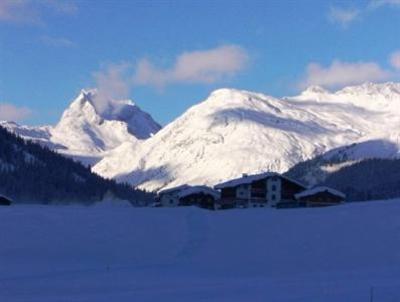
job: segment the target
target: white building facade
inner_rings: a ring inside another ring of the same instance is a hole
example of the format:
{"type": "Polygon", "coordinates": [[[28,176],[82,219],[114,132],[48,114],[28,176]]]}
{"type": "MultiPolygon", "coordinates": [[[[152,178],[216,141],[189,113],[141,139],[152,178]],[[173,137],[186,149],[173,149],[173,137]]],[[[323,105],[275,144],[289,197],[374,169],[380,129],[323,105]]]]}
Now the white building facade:
{"type": "Polygon", "coordinates": [[[221,194],[221,205],[229,205],[229,204],[241,207],[275,207],[279,204],[284,203],[295,202],[295,198],[294,195],[302,191],[306,188],[303,184],[276,173],[267,172],[262,174],[250,175],[245,174],[240,178],[235,179],[216,185],[215,189],[220,190],[221,194]]]}

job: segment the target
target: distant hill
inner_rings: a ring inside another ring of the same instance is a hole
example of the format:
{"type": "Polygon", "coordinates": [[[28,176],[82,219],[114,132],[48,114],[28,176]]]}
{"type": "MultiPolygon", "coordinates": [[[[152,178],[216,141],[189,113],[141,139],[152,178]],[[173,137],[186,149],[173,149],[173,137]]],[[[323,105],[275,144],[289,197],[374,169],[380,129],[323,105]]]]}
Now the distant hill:
{"type": "MultiPolygon", "coordinates": [[[[329,173],[325,173],[323,179],[319,184],[326,185],[334,188],[346,193],[347,197],[349,201],[357,201],[381,199],[388,199],[400,197],[400,159],[379,159],[365,159],[340,168],[329,173]]],[[[321,156],[316,159],[298,164],[286,173],[289,176],[294,177],[305,182],[309,181],[310,167],[315,167],[315,160],[321,160],[321,156]]],[[[335,166],[335,160],[329,164],[335,166]]],[[[326,161],[325,166],[329,165],[326,161]]]]}
{"type": "Polygon", "coordinates": [[[378,139],[374,139],[366,141],[336,148],[313,158],[297,164],[289,170],[288,175],[311,185],[313,185],[324,182],[333,172],[336,172],[345,167],[348,167],[361,161],[368,159],[396,159],[400,158],[400,153],[397,144],[388,140],[378,139]]]}
{"type": "Polygon", "coordinates": [[[118,184],[112,180],[107,180],[91,172],[90,168],[54,152],[49,149],[31,141],[27,141],[11,133],[4,128],[0,126],[0,193],[10,197],[17,202],[48,203],[92,203],[103,200],[104,197],[127,200],[135,204],[152,201],[152,194],[137,190],[126,184],[118,184]]]}
{"type": "Polygon", "coordinates": [[[338,189],[346,193],[349,200],[354,201],[384,199],[388,199],[400,197],[400,159],[367,159],[351,166],[345,167],[331,174],[325,179],[324,184],[338,189]]]}

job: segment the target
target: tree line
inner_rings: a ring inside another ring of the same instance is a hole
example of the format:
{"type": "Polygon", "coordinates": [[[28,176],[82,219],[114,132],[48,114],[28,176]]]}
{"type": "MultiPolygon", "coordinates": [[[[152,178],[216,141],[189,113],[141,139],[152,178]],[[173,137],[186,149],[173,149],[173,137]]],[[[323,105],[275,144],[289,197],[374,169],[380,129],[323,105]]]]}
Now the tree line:
{"type": "Polygon", "coordinates": [[[135,204],[144,204],[152,201],[154,197],[152,193],[136,189],[127,184],[119,184],[113,180],[105,179],[91,172],[90,167],[85,166],[78,162],[60,155],[46,147],[33,142],[24,140],[0,126],[0,194],[8,196],[18,202],[51,203],[92,203],[103,200],[105,196],[129,201],[135,204]]]}

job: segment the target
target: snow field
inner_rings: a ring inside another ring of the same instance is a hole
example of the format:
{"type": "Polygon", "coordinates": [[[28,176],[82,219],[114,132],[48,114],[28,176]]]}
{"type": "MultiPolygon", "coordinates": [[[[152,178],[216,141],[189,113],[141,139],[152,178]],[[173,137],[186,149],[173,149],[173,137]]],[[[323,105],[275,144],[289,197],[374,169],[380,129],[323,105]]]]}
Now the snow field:
{"type": "Polygon", "coordinates": [[[333,301],[368,301],[372,286],[375,301],[400,301],[400,200],[349,204],[327,208],[278,210],[265,209],[228,210],[215,212],[194,208],[150,208],[47,206],[15,206],[0,208],[0,301],[209,301],[333,301]]]}

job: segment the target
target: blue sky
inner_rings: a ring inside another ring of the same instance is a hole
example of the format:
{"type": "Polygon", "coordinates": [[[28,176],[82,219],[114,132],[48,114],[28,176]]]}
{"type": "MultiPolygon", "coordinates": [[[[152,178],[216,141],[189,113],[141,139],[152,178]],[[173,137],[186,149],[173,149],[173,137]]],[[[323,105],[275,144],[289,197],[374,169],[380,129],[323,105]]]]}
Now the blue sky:
{"type": "Polygon", "coordinates": [[[222,87],[231,87],[256,91],[276,96],[293,95],[308,85],[317,84],[334,90],[344,86],[369,81],[398,81],[400,72],[400,0],[348,1],[122,1],[1,0],[0,5],[0,119],[12,119],[29,124],[55,124],[65,108],[82,88],[99,86],[108,95],[114,97],[130,97],[162,124],[168,123],[192,105],[206,98],[212,90],[222,87]]]}

